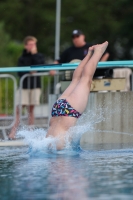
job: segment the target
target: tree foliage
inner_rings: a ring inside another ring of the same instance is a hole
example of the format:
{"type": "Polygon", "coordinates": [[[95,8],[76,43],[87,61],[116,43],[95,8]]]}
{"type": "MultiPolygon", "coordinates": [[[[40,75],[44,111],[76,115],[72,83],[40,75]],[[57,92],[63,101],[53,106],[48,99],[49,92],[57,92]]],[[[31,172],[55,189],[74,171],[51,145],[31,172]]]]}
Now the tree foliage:
{"type": "Polygon", "coordinates": [[[23,48],[22,44],[17,43],[19,42],[12,41],[8,33],[7,34],[4,28],[4,24],[2,23],[0,23],[0,65],[1,67],[8,66],[12,66],[17,65],[17,60],[20,55],[21,52],[23,48]]]}
{"type": "MultiPolygon", "coordinates": [[[[131,0],[100,0],[102,1],[96,0],[91,1],[89,0],[84,0],[80,1],[74,0],[62,0],[61,3],[61,52],[65,48],[71,44],[71,33],[73,29],[80,29],[84,32],[86,36],[86,40],[89,42],[99,43],[108,40],[110,45],[109,46],[109,50],[111,54],[110,59],[133,59],[132,50],[133,42],[132,23],[133,25],[132,15],[133,9],[132,11],[133,1],[131,0]]],[[[11,36],[12,40],[21,42],[25,36],[29,35],[33,35],[37,37],[39,41],[38,44],[39,50],[43,52],[47,57],[52,56],[50,57],[54,58],[54,50],[55,30],[56,0],[38,0],[40,1],[32,0],[1,0],[0,5],[0,19],[2,19],[5,25],[5,29],[7,33],[11,36]]],[[[5,41],[8,42],[9,38],[5,38],[5,41]]]]}

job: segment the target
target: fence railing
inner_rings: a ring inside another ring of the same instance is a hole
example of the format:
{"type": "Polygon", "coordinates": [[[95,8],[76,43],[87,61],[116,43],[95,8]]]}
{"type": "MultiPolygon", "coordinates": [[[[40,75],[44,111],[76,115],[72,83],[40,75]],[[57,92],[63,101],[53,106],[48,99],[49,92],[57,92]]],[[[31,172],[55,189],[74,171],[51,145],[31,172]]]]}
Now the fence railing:
{"type": "Polygon", "coordinates": [[[0,74],[0,128],[2,132],[4,138],[6,138],[6,136],[5,129],[9,129],[14,125],[16,116],[16,103],[15,92],[17,87],[17,83],[16,79],[13,75],[7,74],[0,74]]]}
{"type": "Polygon", "coordinates": [[[16,115],[15,106],[16,102],[15,93],[17,87],[17,83],[16,79],[13,75],[7,74],[0,74],[0,96],[1,94],[0,103],[0,117],[2,121],[4,122],[0,123],[0,127],[1,129],[13,127],[12,126],[15,120],[16,115]],[[12,122],[9,120],[9,123],[5,123],[4,121],[5,119],[10,119],[10,117],[9,117],[12,113],[13,120],[12,122]]]}
{"type": "Polygon", "coordinates": [[[19,86],[17,89],[17,80],[13,75],[7,74],[0,74],[0,130],[2,130],[2,132],[4,139],[6,138],[5,129],[11,129],[11,128],[15,123],[16,113],[16,109],[18,105],[20,118],[19,119],[21,125],[27,125],[28,113],[26,109],[24,110],[22,106],[22,95],[23,87],[25,79],[29,79],[28,83],[27,88],[30,88],[30,78],[34,76],[34,82],[33,87],[36,88],[37,86],[36,78],[39,77],[41,81],[41,93],[40,104],[36,106],[35,107],[34,113],[35,119],[35,126],[40,127],[46,127],[48,126],[48,122],[50,110],[49,105],[49,95],[52,91],[54,94],[56,86],[59,79],[58,77],[63,73],[60,72],[56,73],[56,74],[53,79],[53,81],[51,81],[52,77],[50,76],[48,72],[40,72],[38,73],[34,73],[32,74],[28,73],[24,75],[20,78],[19,86]],[[16,96],[16,93],[20,95],[16,96]],[[18,99],[15,98],[17,97],[18,99]]]}
{"type": "MultiPolygon", "coordinates": [[[[20,72],[24,71],[26,72],[33,71],[34,68],[34,71],[42,71],[59,70],[68,70],[68,69],[70,70],[75,69],[78,65],[80,63],[66,63],[64,64],[52,64],[31,66],[24,67],[26,66],[18,67],[1,67],[0,69],[0,73],[11,72],[20,72]]],[[[113,61],[99,62],[97,68],[122,68],[127,67],[133,69],[133,60],[129,61],[113,61]]]]}

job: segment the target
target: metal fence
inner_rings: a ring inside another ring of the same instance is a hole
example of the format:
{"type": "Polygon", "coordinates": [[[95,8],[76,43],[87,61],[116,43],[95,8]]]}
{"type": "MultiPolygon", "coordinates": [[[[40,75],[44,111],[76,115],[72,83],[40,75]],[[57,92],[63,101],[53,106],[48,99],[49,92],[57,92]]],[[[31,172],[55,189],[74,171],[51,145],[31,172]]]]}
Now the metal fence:
{"type": "Polygon", "coordinates": [[[6,129],[10,129],[13,125],[15,123],[16,113],[16,103],[15,92],[17,87],[17,83],[16,79],[13,75],[7,74],[0,74],[0,129],[2,132],[4,138],[6,138],[5,128],[6,129]]]}
{"type": "Polygon", "coordinates": [[[22,76],[19,82],[19,86],[17,88],[17,80],[13,75],[7,74],[1,74],[0,77],[0,129],[5,140],[7,137],[6,130],[10,131],[10,130],[13,126],[15,122],[16,114],[16,109],[18,105],[20,118],[19,119],[21,126],[29,125],[28,124],[28,119],[29,115],[27,107],[23,108],[22,103],[22,95],[23,87],[25,79],[28,79],[28,84],[27,88],[30,88],[30,85],[31,77],[34,77],[34,81],[33,86],[35,89],[37,86],[36,78],[39,77],[41,82],[41,92],[40,101],[39,105],[36,105],[34,109],[34,114],[35,122],[33,126],[40,127],[48,127],[48,124],[50,113],[51,108],[49,106],[50,97],[49,93],[55,93],[56,91],[56,86],[59,80],[59,75],[62,75],[62,72],[57,72],[55,76],[54,77],[50,76],[48,72],[41,72],[37,73],[33,73],[33,74],[28,73],[22,76]]]}

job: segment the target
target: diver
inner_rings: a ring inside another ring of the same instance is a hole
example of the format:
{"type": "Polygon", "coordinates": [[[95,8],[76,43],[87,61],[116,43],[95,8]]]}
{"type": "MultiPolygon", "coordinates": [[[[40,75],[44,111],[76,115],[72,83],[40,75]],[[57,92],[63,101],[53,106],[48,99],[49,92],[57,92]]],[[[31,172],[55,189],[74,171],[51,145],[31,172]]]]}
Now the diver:
{"type": "Polygon", "coordinates": [[[105,51],[108,45],[108,41],[104,42],[104,43],[96,45],[90,47],[86,56],[81,62],[78,67],[74,71],[72,80],[69,86],[68,87],[58,99],[53,106],[52,109],[51,113],[52,117],[50,120],[48,131],[46,137],[52,137],[57,138],[56,142],[56,146],[57,150],[61,150],[61,149],[65,148],[65,137],[71,127],[75,126],[77,120],[85,110],[87,105],[93,76],[95,72],[98,63],[105,51]]]}

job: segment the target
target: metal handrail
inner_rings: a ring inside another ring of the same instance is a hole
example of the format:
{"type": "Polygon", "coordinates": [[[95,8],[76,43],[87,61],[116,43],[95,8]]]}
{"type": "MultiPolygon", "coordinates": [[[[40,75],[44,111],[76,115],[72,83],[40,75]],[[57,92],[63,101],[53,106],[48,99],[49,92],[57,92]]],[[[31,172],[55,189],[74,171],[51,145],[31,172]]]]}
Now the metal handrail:
{"type": "Polygon", "coordinates": [[[16,108],[15,104],[16,106],[16,101],[15,94],[17,87],[17,83],[16,79],[13,75],[7,74],[0,74],[0,78],[11,78],[13,80],[14,84],[14,95],[13,93],[14,98],[13,111],[13,116],[14,116],[13,120],[11,124],[6,126],[0,126],[0,129],[8,129],[12,127],[14,125],[16,116],[16,108]]]}
{"type": "MultiPolygon", "coordinates": [[[[34,70],[35,71],[42,71],[59,70],[69,70],[67,69],[71,70],[75,69],[79,64],[80,63],[66,63],[62,64],[51,64],[43,65],[29,66],[13,67],[0,67],[0,72],[29,72],[34,70]]],[[[133,69],[133,60],[129,61],[113,61],[99,62],[97,68],[120,68],[127,67],[133,69]]]]}

